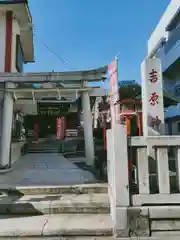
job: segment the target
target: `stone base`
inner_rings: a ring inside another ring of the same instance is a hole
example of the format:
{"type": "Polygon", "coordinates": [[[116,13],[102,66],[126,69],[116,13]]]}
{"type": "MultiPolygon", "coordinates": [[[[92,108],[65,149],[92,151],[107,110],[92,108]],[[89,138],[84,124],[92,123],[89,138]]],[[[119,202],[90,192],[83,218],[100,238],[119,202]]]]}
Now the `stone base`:
{"type": "Polygon", "coordinates": [[[12,170],[11,166],[10,168],[2,169],[0,169],[0,174],[4,174],[12,171],[12,170]]]}
{"type": "Polygon", "coordinates": [[[113,232],[115,237],[121,238],[125,238],[129,237],[129,229],[127,215],[127,207],[116,207],[115,219],[114,224],[114,230],[113,232]]]}
{"type": "Polygon", "coordinates": [[[128,219],[128,223],[130,231],[130,237],[149,237],[150,235],[149,215],[149,212],[147,208],[133,207],[129,208],[128,207],[127,213],[128,219]]]}

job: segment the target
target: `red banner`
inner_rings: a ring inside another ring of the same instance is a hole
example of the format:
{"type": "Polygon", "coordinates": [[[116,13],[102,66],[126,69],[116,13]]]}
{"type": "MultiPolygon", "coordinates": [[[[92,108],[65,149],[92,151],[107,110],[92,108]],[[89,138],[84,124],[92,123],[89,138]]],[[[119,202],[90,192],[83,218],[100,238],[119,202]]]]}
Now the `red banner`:
{"type": "Polygon", "coordinates": [[[60,139],[63,140],[65,136],[65,117],[59,117],[57,118],[56,119],[56,139],[60,139]]]}
{"type": "Polygon", "coordinates": [[[57,117],[56,120],[56,139],[61,139],[61,118],[57,117]]]}
{"type": "Polygon", "coordinates": [[[34,137],[37,142],[38,139],[38,122],[39,121],[35,120],[34,125],[34,137]]]}
{"type": "Polygon", "coordinates": [[[62,117],[61,120],[61,139],[63,140],[65,136],[65,117],[62,117]]]}
{"type": "Polygon", "coordinates": [[[117,59],[115,59],[108,67],[109,74],[110,86],[110,102],[111,120],[111,129],[113,125],[114,124],[120,120],[120,114],[119,116],[120,111],[118,102],[119,100],[119,95],[118,78],[118,66],[117,59]]]}

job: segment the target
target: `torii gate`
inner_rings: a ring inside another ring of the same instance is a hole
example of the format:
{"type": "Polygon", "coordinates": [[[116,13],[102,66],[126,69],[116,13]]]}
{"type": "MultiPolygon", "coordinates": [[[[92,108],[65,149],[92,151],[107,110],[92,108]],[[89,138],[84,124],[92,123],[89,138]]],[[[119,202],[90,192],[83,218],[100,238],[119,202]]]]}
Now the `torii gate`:
{"type": "Polygon", "coordinates": [[[59,98],[59,99],[66,94],[67,95],[74,95],[75,99],[77,97],[81,97],[82,101],[84,129],[85,145],[85,152],[87,161],[87,165],[93,166],[95,157],[94,152],[93,130],[92,117],[90,103],[90,96],[102,96],[105,94],[103,89],[99,88],[88,87],[88,82],[98,81],[102,81],[106,78],[106,74],[107,66],[101,68],[87,71],[67,72],[38,73],[0,73],[0,82],[2,85],[0,88],[0,93],[3,99],[2,122],[1,147],[0,160],[0,169],[9,168],[10,158],[11,131],[12,125],[13,105],[19,102],[28,104],[31,103],[35,103],[39,100],[45,96],[49,96],[59,98]],[[48,82],[52,87],[44,88],[35,88],[29,87],[33,84],[43,84],[48,82]],[[58,84],[62,81],[67,86],[63,88],[59,88],[58,84]]]}

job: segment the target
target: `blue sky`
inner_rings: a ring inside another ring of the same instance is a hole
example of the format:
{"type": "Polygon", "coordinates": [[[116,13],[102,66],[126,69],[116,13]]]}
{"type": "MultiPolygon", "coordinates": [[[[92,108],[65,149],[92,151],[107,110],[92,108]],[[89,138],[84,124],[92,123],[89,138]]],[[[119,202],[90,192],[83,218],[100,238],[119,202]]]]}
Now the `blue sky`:
{"type": "Polygon", "coordinates": [[[150,35],[167,6],[170,0],[113,0],[111,1],[105,0],[29,0],[30,9],[32,14],[35,31],[34,43],[35,45],[35,63],[25,65],[25,71],[57,71],[76,70],[96,68],[108,64],[114,58],[115,54],[120,53],[119,58],[119,80],[140,79],[140,65],[146,54],[147,48],[147,41],[150,35]],[[53,51],[67,62],[65,64],[50,52],[53,51]],[[52,50],[49,51],[46,46],[52,50]]]}

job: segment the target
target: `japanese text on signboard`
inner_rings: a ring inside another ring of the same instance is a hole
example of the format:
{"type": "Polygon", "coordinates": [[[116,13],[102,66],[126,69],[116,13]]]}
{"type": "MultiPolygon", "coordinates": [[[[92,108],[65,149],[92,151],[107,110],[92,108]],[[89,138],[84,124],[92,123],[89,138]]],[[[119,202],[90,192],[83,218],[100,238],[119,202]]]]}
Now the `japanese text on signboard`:
{"type": "MultiPolygon", "coordinates": [[[[152,84],[156,83],[158,80],[158,71],[153,68],[149,74],[149,82],[152,84]]],[[[154,92],[152,92],[149,97],[149,103],[153,106],[157,105],[159,103],[158,99],[159,101],[159,97],[158,93],[154,92]]]]}

